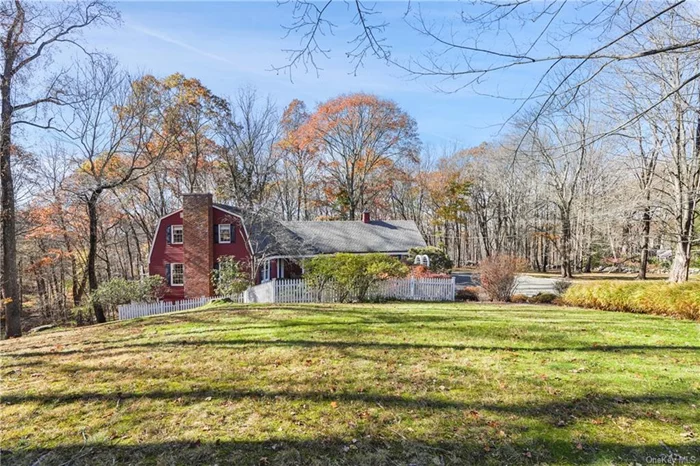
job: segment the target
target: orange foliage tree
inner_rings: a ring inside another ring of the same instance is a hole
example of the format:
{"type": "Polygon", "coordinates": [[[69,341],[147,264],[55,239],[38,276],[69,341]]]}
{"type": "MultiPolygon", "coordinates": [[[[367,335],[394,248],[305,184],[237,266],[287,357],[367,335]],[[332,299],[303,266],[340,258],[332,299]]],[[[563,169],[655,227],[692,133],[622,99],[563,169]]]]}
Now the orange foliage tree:
{"type": "Polygon", "coordinates": [[[206,178],[211,169],[218,145],[215,141],[217,129],[220,119],[230,114],[229,104],[225,100],[215,95],[197,79],[188,78],[178,72],[162,79],[149,75],[144,76],[133,85],[138,92],[149,91],[161,125],[161,130],[169,146],[160,164],[165,171],[165,179],[170,181],[173,193],[179,198],[181,194],[206,190],[206,178]]]}
{"type": "Polygon", "coordinates": [[[311,117],[304,102],[295,98],[287,107],[284,112],[281,121],[282,135],[278,145],[282,152],[282,175],[279,181],[283,200],[287,215],[290,219],[303,220],[310,220],[310,201],[309,197],[313,183],[313,177],[318,164],[319,142],[305,127],[311,117]]]}
{"type": "Polygon", "coordinates": [[[308,144],[316,144],[320,150],[320,167],[325,184],[323,191],[326,201],[340,211],[341,216],[354,220],[359,212],[369,207],[375,198],[390,187],[390,173],[403,163],[418,163],[420,145],[415,121],[394,102],[369,94],[357,93],[337,97],[320,104],[307,123],[300,130],[301,140],[308,144]]]}

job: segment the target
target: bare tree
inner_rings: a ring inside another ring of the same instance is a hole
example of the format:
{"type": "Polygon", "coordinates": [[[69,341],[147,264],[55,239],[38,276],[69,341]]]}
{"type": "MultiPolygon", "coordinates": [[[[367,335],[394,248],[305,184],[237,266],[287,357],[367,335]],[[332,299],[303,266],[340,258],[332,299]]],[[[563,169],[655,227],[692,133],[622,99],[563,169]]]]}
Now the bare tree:
{"type": "MultiPolygon", "coordinates": [[[[663,45],[637,41],[634,48],[620,47],[632,43],[650,27],[663,20],[670,14],[681,16],[690,24],[697,26],[695,6],[685,0],[668,0],[652,3],[639,0],[624,0],[617,2],[576,2],[519,0],[514,2],[474,1],[455,4],[455,14],[434,16],[420,6],[407,1],[404,20],[425,43],[421,54],[406,58],[393,56],[385,33],[390,26],[377,5],[358,1],[347,8],[348,20],[356,35],[345,53],[353,63],[355,70],[370,56],[391,64],[414,78],[433,78],[439,89],[450,92],[468,88],[481,89],[485,79],[507,76],[506,72],[533,71],[539,76],[530,90],[523,96],[493,95],[500,98],[513,98],[521,103],[516,114],[534,107],[529,124],[560,104],[557,100],[571,92],[590,85],[604,77],[606,70],[621,62],[632,62],[656,55],[690,53],[700,51],[700,33],[696,31],[663,45]]],[[[302,0],[292,2],[291,20],[285,27],[289,36],[298,38],[299,47],[288,49],[287,63],[274,69],[290,72],[297,68],[318,70],[317,57],[328,57],[331,50],[323,44],[324,36],[332,34],[338,23],[327,19],[333,9],[333,0],[318,4],[302,0]]],[[[693,75],[633,117],[635,119],[700,77],[693,75]]]]}
{"type": "Polygon", "coordinates": [[[223,169],[221,174],[225,188],[220,197],[234,201],[238,205],[251,210],[260,208],[269,200],[270,190],[281,154],[277,144],[280,135],[279,120],[276,108],[269,98],[262,99],[252,87],[239,90],[235,99],[230,103],[231,115],[226,115],[222,118],[219,129],[220,153],[223,169]]]}
{"type": "MultiPolygon", "coordinates": [[[[666,223],[666,232],[675,244],[674,258],[669,277],[670,281],[687,281],[694,239],[694,226],[700,201],[700,120],[698,113],[700,106],[700,86],[694,78],[700,71],[700,51],[694,50],[673,54],[657,54],[624,66],[618,65],[618,72],[624,84],[628,114],[643,114],[638,123],[628,131],[639,142],[636,156],[639,182],[645,199],[645,206],[643,214],[644,228],[644,243],[648,242],[652,206],[666,213],[670,221],[666,223]],[[649,107],[649,111],[639,111],[649,107]]],[[[679,11],[672,11],[646,29],[641,37],[637,37],[635,41],[657,48],[665,48],[684,40],[697,32],[697,26],[679,11]]]]}
{"type": "Polygon", "coordinates": [[[573,234],[572,225],[575,202],[580,194],[583,175],[586,169],[590,168],[595,147],[589,144],[587,140],[593,134],[590,98],[582,95],[576,97],[576,101],[567,103],[559,112],[545,118],[540,118],[535,126],[532,134],[527,138],[532,147],[526,154],[545,171],[547,182],[551,189],[551,200],[558,210],[560,227],[557,245],[561,259],[561,276],[570,279],[573,273],[572,242],[573,234]]]}
{"type": "Polygon", "coordinates": [[[0,167],[3,244],[3,295],[5,299],[7,331],[8,337],[21,335],[20,318],[21,305],[16,250],[16,229],[15,202],[11,161],[13,128],[18,125],[30,125],[41,128],[49,127],[50,123],[37,123],[37,109],[44,104],[60,103],[60,72],[49,78],[46,86],[41,89],[34,88],[33,84],[42,73],[42,64],[49,63],[48,58],[51,52],[62,45],[72,45],[85,52],[79,41],[79,32],[91,26],[108,23],[118,20],[119,16],[112,6],[100,0],[74,1],[62,4],[5,0],[0,7],[0,26],[2,30],[2,73],[0,77],[1,122],[0,137],[0,167]]]}
{"type": "MultiPolygon", "coordinates": [[[[153,112],[153,89],[147,86],[134,86],[130,76],[119,68],[114,59],[92,60],[87,66],[79,67],[72,93],[71,111],[63,116],[65,127],[62,131],[76,149],[72,162],[76,171],[71,188],[86,205],[89,221],[89,250],[87,260],[88,287],[90,291],[96,290],[98,285],[95,262],[97,257],[99,202],[103,193],[113,190],[148,174],[150,170],[168,149],[170,138],[159,131],[163,126],[158,112],[153,112]]],[[[96,321],[102,322],[106,320],[102,307],[95,304],[96,321]]]]}

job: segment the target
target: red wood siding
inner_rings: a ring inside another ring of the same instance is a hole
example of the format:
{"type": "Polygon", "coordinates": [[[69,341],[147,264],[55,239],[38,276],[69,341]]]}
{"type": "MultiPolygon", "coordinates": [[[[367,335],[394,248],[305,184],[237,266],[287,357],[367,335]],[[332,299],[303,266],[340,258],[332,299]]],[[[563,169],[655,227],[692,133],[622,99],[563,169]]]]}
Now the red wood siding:
{"type": "MultiPolygon", "coordinates": [[[[181,209],[162,218],[156,231],[149,262],[149,275],[159,275],[165,277],[165,263],[184,263],[184,252],[182,244],[177,245],[167,244],[166,235],[168,226],[175,225],[182,225],[181,209]]],[[[213,244],[215,262],[222,256],[232,256],[245,264],[250,264],[250,255],[248,251],[248,240],[240,218],[213,207],[214,228],[219,224],[232,224],[232,234],[235,234],[235,242],[228,244],[213,244]]],[[[184,299],[184,287],[170,287],[167,282],[164,300],[172,301],[184,299]]],[[[187,236],[185,232],[185,242],[187,236]]]]}
{"type": "MultiPolygon", "coordinates": [[[[167,244],[166,234],[168,226],[175,225],[182,225],[181,210],[160,219],[153,243],[149,263],[149,275],[159,275],[165,278],[165,264],[170,263],[184,263],[184,252],[182,244],[167,244]]],[[[184,287],[171,287],[166,282],[166,290],[164,299],[169,300],[173,300],[184,299],[184,287]]]]}
{"type": "Polygon", "coordinates": [[[229,244],[214,244],[214,261],[217,262],[219,257],[224,256],[233,256],[239,261],[247,265],[250,263],[250,255],[248,249],[248,240],[240,218],[226,212],[222,211],[214,207],[214,228],[217,229],[217,225],[222,224],[232,224],[232,241],[235,234],[235,242],[233,241],[229,244]]]}

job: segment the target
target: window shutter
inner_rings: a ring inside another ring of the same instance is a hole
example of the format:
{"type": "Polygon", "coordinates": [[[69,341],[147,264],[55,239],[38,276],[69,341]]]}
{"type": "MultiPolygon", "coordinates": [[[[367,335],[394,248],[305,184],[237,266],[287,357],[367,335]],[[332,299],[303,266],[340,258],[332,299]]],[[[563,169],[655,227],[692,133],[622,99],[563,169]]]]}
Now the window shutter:
{"type": "Polygon", "coordinates": [[[167,244],[171,244],[172,240],[172,226],[168,226],[166,229],[166,242],[167,244]]]}
{"type": "Polygon", "coordinates": [[[214,225],[213,231],[214,239],[214,244],[218,244],[219,242],[219,229],[218,225],[214,225]]]}
{"type": "Polygon", "coordinates": [[[230,231],[231,243],[235,243],[236,242],[235,225],[231,224],[229,225],[230,231]]]}
{"type": "Polygon", "coordinates": [[[165,273],[166,285],[169,286],[171,285],[171,264],[165,264],[165,273]]]}

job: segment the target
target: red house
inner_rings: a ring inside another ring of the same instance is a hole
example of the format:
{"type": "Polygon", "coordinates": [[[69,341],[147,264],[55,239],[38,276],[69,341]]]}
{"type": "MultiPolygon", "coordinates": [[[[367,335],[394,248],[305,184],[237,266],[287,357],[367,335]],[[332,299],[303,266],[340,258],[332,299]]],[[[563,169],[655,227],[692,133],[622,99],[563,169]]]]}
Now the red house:
{"type": "Polygon", "coordinates": [[[381,252],[399,257],[406,256],[410,248],[426,246],[414,221],[372,221],[366,212],[361,221],[277,221],[269,219],[258,219],[235,207],[214,203],[211,194],[189,194],[183,196],[183,208],[161,218],[158,222],[149,255],[149,274],[164,276],[166,283],[165,300],[174,300],[213,295],[212,272],[218,265],[218,259],[223,256],[230,256],[252,268],[255,264],[254,257],[260,262],[256,282],[262,282],[277,278],[299,278],[303,272],[299,264],[301,259],[317,255],[341,252],[360,253],[381,252]]]}

